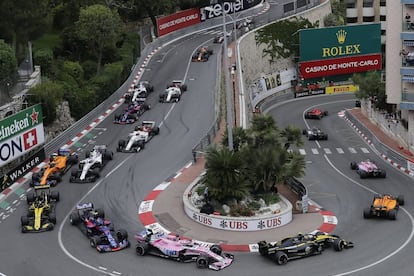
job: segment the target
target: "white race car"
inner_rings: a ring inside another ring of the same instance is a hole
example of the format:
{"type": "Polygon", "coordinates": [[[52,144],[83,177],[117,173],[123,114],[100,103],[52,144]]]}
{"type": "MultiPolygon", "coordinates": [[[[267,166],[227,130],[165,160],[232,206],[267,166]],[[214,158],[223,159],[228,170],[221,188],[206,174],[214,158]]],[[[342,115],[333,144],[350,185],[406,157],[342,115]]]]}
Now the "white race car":
{"type": "Polygon", "coordinates": [[[166,89],[165,92],[159,95],[159,102],[163,103],[170,102],[176,102],[180,101],[181,97],[181,89],[177,87],[170,87],[166,89]]]}
{"type": "Polygon", "coordinates": [[[70,182],[77,183],[87,183],[96,181],[100,176],[100,171],[105,165],[108,161],[113,159],[113,152],[108,150],[107,149],[106,145],[95,145],[93,149],[85,153],[86,159],[79,162],[79,169],[74,169],[71,173],[70,182]]]}
{"type": "Polygon", "coordinates": [[[155,136],[159,134],[159,127],[155,125],[155,121],[143,121],[141,125],[136,127],[134,131],[129,134],[126,140],[119,140],[117,151],[120,152],[138,152],[144,148],[146,143],[155,136]]]}
{"type": "Polygon", "coordinates": [[[136,85],[135,85],[131,93],[129,90],[124,96],[126,102],[129,103],[134,102],[141,98],[146,98],[151,91],[152,93],[154,89],[152,85],[147,81],[143,81],[136,85]]]}

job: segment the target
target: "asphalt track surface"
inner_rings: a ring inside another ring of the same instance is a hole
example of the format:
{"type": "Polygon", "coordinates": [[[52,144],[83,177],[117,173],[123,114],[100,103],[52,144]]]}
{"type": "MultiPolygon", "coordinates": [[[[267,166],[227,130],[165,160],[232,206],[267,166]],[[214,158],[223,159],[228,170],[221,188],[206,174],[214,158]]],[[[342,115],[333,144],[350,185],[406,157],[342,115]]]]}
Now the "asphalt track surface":
{"type": "MultiPolygon", "coordinates": [[[[26,208],[22,189],[10,196],[9,201],[14,202],[13,206],[0,222],[0,242],[3,248],[0,252],[0,271],[7,275],[167,275],[173,271],[182,275],[207,274],[211,271],[196,269],[194,264],[183,264],[151,257],[139,258],[134,253],[133,247],[113,254],[99,254],[92,249],[84,236],[67,222],[67,216],[80,198],[82,202],[93,201],[96,207],[103,207],[108,217],[112,219],[117,227],[125,228],[130,235],[130,242],[134,245],[132,234],[142,229],[137,217],[137,210],[140,203],[153,187],[167,179],[191,159],[191,148],[205,133],[214,118],[214,96],[216,76],[209,74],[217,71],[217,62],[214,58],[207,63],[191,64],[191,74],[186,74],[190,52],[205,42],[208,37],[200,36],[185,42],[178,41],[171,49],[158,52],[151,61],[143,77],[152,81],[157,90],[150,97],[152,108],[142,119],[155,120],[161,124],[161,134],[154,138],[143,151],[137,154],[115,153],[115,159],[105,167],[100,181],[90,184],[72,184],[68,182],[68,174],[58,186],[62,198],[57,207],[58,225],[54,231],[38,234],[20,234],[20,215],[24,214],[26,208]],[[161,104],[157,102],[158,91],[163,90],[170,79],[184,79],[188,85],[188,90],[178,104],[161,104]]],[[[409,199],[412,192],[412,179],[382,161],[372,150],[365,152],[337,154],[310,154],[314,148],[342,149],[369,147],[336,113],[353,105],[353,98],[347,94],[333,97],[324,96],[303,99],[278,106],[270,111],[280,127],[291,123],[304,129],[303,111],[316,105],[329,111],[329,116],[311,124],[319,126],[329,134],[329,140],[318,143],[305,141],[307,168],[306,182],[312,199],[324,207],[334,212],[340,221],[334,233],[355,243],[355,248],[338,253],[328,250],[323,255],[291,262],[284,266],[277,266],[272,262],[255,254],[236,253],[235,264],[219,273],[223,275],[268,275],[272,274],[301,275],[305,270],[307,275],[412,275],[412,219],[413,205],[409,199]],[[362,211],[370,202],[374,193],[406,194],[406,205],[400,211],[397,221],[362,220],[362,211]],[[378,180],[369,179],[361,180],[349,168],[350,161],[366,159],[368,157],[387,169],[387,178],[378,180]]],[[[109,117],[72,147],[81,153],[95,144],[107,144],[115,151],[118,140],[132,130],[132,126],[120,126],[112,124],[113,116],[109,117]]]]}

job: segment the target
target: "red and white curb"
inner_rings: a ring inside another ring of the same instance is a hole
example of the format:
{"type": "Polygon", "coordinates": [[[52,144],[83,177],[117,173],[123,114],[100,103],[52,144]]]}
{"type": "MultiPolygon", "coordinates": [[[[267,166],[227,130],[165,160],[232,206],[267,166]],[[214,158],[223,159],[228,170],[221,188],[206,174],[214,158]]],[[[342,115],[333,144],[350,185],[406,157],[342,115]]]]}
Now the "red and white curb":
{"type": "MultiPolygon", "coordinates": [[[[386,161],[396,168],[412,177],[414,177],[414,173],[409,170],[409,169],[404,167],[400,164],[397,163],[392,160],[387,156],[384,154],[380,152],[380,156],[386,161]]],[[[369,145],[375,148],[375,147],[372,142],[362,131],[358,129],[359,128],[345,116],[343,117],[345,120],[369,145]]]]}
{"type": "MultiPolygon", "coordinates": [[[[155,217],[152,212],[154,203],[157,198],[162,191],[166,190],[171,183],[187,169],[193,164],[190,162],[173,177],[167,182],[164,182],[156,186],[144,199],[141,203],[138,210],[138,217],[141,222],[145,228],[150,229],[157,233],[171,234],[172,232],[167,229],[157,222],[155,217]]],[[[321,210],[321,207],[312,201],[308,204],[316,206],[316,208],[323,217],[323,222],[321,226],[317,229],[311,233],[322,232],[329,233],[333,231],[337,225],[338,221],[334,213],[325,210],[321,210]]],[[[234,244],[221,244],[222,249],[229,252],[258,252],[258,244],[246,244],[242,245],[234,244]]],[[[208,246],[212,245],[213,243],[203,241],[195,240],[197,242],[203,245],[208,246]]]]}
{"type": "MultiPolygon", "coordinates": [[[[83,130],[65,144],[62,148],[69,148],[75,143],[82,138],[106,118],[124,102],[124,98],[121,98],[102,114],[91,123],[83,130]]],[[[0,202],[23,185],[26,182],[31,180],[33,173],[37,172],[47,164],[48,158],[34,168],[28,173],[22,177],[18,179],[9,187],[0,193],[0,202]]],[[[139,82],[142,75],[147,65],[153,56],[162,47],[158,47],[151,52],[144,60],[132,82],[128,91],[132,91],[135,85],[139,82]]]]}

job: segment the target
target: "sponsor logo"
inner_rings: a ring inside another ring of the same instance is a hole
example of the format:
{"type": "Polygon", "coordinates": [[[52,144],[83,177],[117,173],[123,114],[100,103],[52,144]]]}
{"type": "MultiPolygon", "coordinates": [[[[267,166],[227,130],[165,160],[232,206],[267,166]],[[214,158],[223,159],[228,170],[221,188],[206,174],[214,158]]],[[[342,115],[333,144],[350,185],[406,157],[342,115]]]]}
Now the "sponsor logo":
{"type": "Polygon", "coordinates": [[[301,92],[296,92],[295,94],[295,98],[300,97],[312,96],[313,95],[325,94],[325,89],[319,89],[317,90],[309,90],[301,92]]]}
{"type": "Polygon", "coordinates": [[[345,30],[341,29],[342,30],[338,30],[337,34],[336,32],[337,39],[339,44],[343,44],[345,41],[347,33],[345,30]]]}
{"type": "Polygon", "coordinates": [[[224,8],[224,12],[225,14],[229,14],[241,11],[245,9],[244,6],[243,0],[236,0],[234,3],[230,2],[225,2],[224,1],[223,6],[219,3],[211,5],[206,8],[202,8],[201,11],[202,16],[201,19],[202,21],[213,18],[221,16],[223,12],[223,8],[224,8]]]}

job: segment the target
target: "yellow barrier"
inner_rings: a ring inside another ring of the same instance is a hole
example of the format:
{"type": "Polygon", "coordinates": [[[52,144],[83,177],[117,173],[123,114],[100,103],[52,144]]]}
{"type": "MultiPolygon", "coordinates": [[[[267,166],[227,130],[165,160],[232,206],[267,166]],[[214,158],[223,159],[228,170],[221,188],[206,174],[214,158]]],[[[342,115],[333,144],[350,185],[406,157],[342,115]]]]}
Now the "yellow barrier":
{"type": "Polygon", "coordinates": [[[334,94],[346,92],[355,92],[359,90],[359,87],[356,85],[342,85],[340,86],[329,86],[325,88],[325,93],[328,94],[334,94]]]}

